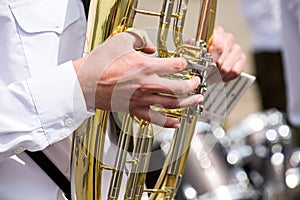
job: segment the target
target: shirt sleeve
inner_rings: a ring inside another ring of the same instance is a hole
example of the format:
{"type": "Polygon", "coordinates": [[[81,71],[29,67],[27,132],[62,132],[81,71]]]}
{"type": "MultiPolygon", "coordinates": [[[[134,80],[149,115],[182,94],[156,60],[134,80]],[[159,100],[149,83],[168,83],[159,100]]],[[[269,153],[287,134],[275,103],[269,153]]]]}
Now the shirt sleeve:
{"type": "Polygon", "coordinates": [[[72,62],[69,61],[38,77],[12,83],[4,87],[0,86],[0,160],[4,159],[12,155],[27,149],[31,151],[41,150],[50,145],[69,136],[85,119],[93,115],[93,111],[88,111],[86,105],[72,62]]]}

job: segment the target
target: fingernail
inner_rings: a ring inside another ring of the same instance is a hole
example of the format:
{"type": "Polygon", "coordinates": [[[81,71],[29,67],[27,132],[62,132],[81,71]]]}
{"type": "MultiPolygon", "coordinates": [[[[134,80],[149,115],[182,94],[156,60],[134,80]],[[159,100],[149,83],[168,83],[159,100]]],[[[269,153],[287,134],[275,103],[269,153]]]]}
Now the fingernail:
{"type": "Polygon", "coordinates": [[[203,103],[204,99],[205,98],[201,95],[199,95],[198,99],[199,103],[203,103]]]}
{"type": "Polygon", "coordinates": [[[195,86],[198,87],[200,84],[200,78],[197,76],[194,77],[195,82],[195,86]]]}
{"type": "Polygon", "coordinates": [[[177,122],[174,126],[174,128],[180,128],[180,122],[177,122]]]}
{"type": "Polygon", "coordinates": [[[181,66],[184,70],[187,66],[187,60],[186,59],[182,57],[178,57],[177,59],[181,60],[181,66]]]}

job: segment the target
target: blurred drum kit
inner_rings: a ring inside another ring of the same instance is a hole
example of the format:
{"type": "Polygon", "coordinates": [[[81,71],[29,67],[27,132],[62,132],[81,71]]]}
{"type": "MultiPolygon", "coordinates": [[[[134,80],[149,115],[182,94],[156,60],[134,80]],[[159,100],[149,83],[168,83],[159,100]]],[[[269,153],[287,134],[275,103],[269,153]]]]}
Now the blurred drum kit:
{"type": "Polygon", "coordinates": [[[233,127],[226,131],[220,126],[213,126],[205,123],[201,124],[202,130],[193,138],[189,157],[181,186],[177,199],[196,200],[266,200],[293,200],[300,199],[300,149],[293,142],[293,138],[294,130],[287,124],[284,114],[275,109],[271,109],[265,111],[251,114],[233,127]]]}

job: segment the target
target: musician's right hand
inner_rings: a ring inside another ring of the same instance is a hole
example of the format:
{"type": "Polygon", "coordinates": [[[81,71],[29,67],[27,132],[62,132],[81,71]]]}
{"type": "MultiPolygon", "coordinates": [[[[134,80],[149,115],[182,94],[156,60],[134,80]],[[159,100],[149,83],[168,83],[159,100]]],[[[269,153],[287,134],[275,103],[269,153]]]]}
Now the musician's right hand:
{"type": "MultiPolygon", "coordinates": [[[[200,81],[197,76],[189,80],[172,80],[164,78],[163,75],[176,73],[184,70],[187,66],[187,62],[182,58],[156,58],[144,55],[134,49],[141,46],[142,42],[140,37],[135,34],[125,32],[116,35],[109,39],[99,46],[86,56],[74,62],[74,65],[86,102],[88,108],[96,108],[104,110],[124,112],[129,113],[162,126],[175,128],[179,127],[179,120],[172,118],[168,118],[150,109],[150,105],[154,105],[166,108],[174,108],[190,106],[190,105],[202,103],[203,99],[202,95],[187,95],[198,87],[200,81]]],[[[155,48],[147,40],[147,45],[140,50],[147,54],[151,54],[155,52],[155,48]]]]}

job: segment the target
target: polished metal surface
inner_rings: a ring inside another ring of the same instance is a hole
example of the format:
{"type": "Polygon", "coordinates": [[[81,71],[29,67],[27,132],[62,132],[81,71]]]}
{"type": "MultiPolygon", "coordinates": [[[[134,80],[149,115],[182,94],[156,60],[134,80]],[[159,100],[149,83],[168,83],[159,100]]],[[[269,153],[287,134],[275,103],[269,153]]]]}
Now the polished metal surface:
{"type": "MultiPolygon", "coordinates": [[[[103,162],[107,124],[110,119],[110,111],[96,110],[96,115],[88,119],[74,132],[74,143],[72,161],[72,190],[74,200],[118,199],[121,195],[125,199],[141,199],[145,193],[151,194],[150,199],[174,199],[181,181],[189,151],[190,145],[195,129],[197,120],[202,111],[202,105],[198,105],[185,108],[171,109],[167,110],[153,107],[156,111],[168,116],[180,118],[181,127],[175,130],[174,136],[161,174],[154,189],[144,188],[153,140],[153,129],[151,123],[128,114],[124,115],[117,147],[118,151],[113,166],[107,165],[103,162]],[[104,171],[111,171],[108,195],[104,196],[101,186],[107,183],[102,178],[104,171]],[[123,172],[128,169],[128,177],[125,193],[120,195],[123,172]],[[139,123],[136,133],[133,129],[133,123],[139,123]],[[132,146],[131,158],[126,158],[132,146]],[[130,165],[129,169],[125,165],[130,165]]],[[[216,66],[207,50],[208,45],[212,39],[216,10],[217,0],[203,0],[199,2],[201,13],[195,36],[195,44],[187,44],[183,42],[182,34],[188,0],[163,0],[161,12],[154,12],[138,8],[138,0],[91,0],[84,53],[87,54],[104,41],[115,34],[125,31],[133,26],[134,19],[140,15],[146,15],[159,17],[157,45],[159,56],[163,58],[181,56],[187,59],[189,63],[189,68],[180,74],[166,76],[166,78],[187,79],[198,75],[202,81],[195,93],[203,94],[206,90],[207,71],[216,66]],[[170,51],[167,46],[168,35],[171,21],[174,21],[173,30],[175,51],[170,51]]]]}

